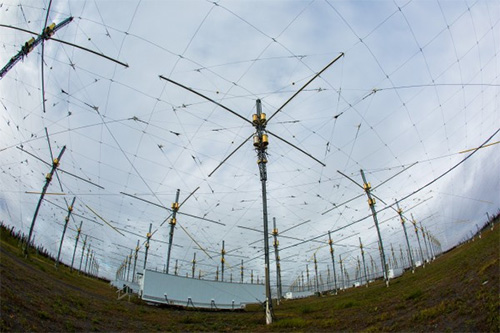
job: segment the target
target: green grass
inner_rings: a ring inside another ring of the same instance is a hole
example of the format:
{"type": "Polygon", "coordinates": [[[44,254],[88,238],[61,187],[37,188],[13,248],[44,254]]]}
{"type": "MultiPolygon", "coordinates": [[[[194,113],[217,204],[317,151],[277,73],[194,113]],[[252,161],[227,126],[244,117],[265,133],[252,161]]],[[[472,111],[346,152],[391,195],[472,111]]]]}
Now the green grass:
{"type": "Polygon", "coordinates": [[[9,237],[3,229],[0,233],[0,297],[0,331],[104,331],[125,331],[129,332],[156,331],[308,331],[444,331],[500,331],[500,283],[499,278],[500,228],[497,224],[494,231],[483,232],[481,239],[460,246],[423,268],[417,269],[415,273],[407,272],[401,277],[392,281],[388,289],[382,281],[376,281],[367,288],[355,288],[333,295],[295,300],[285,300],[275,307],[275,322],[267,327],[261,305],[248,305],[245,311],[235,312],[186,311],[176,308],[149,306],[133,296],[130,303],[126,297],[118,302],[116,292],[107,282],[79,275],[62,265],[56,270],[52,261],[33,253],[28,260],[23,257],[18,241],[9,237]]]}

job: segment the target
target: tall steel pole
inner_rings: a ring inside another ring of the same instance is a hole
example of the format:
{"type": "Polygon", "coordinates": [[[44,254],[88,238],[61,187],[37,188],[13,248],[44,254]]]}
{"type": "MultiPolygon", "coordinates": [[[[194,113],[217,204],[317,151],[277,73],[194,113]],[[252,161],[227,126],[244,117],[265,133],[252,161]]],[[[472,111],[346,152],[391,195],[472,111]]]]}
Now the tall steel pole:
{"type": "Polygon", "coordinates": [[[60,255],[64,239],[65,234],[70,217],[73,210],[73,207],[76,197],[74,197],[71,204],[68,208],[68,212],[66,218],[65,216],[65,221],[62,234],[59,248],[57,258],[55,264],[56,267],[58,267],[59,263],[60,255]]]}
{"type": "Polygon", "coordinates": [[[427,239],[426,234],[421,222],[420,223],[420,228],[422,233],[422,237],[424,241],[426,252],[426,258],[428,259],[430,257],[432,258],[430,254],[429,249],[427,243],[427,239]]]}
{"type": "Polygon", "coordinates": [[[150,223],[149,230],[149,231],[146,236],[147,236],[145,247],[145,255],[143,269],[144,270],[146,269],[147,263],[148,252],[150,244],[150,240],[152,235],[151,233],[152,227],[152,223],[150,223]]]}
{"type": "Polygon", "coordinates": [[[222,243],[221,254],[221,281],[224,282],[224,278],[225,264],[225,242],[223,239],[222,243]]]}
{"type": "Polygon", "coordinates": [[[176,215],[179,208],[179,197],[180,191],[181,190],[177,189],[176,194],[176,198],[174,203],[172,203],[172,217],[169,223],[170,225],[169,241],[168,248],[166,264],[166,272],[168,275],[169,271],[169,267],[171,252],[171,247],[172,249],[174,231],[176,223],[176,215]]]}
{"type": "Polygon", "coordinates": [[[319,295],[320,292],[319,285],[319,280],[317,264],[316,253],[314,253],[314,260],[315,278],[315,283],[316,291],[319,295]]]}
{"type": "Polygon", "coordinates": [[[402,214],[402,210],[399,206],[399,204],[396,200],[397,210],[397,211],[400,217],[400,219],[404,232],[407,245],[410,262],[410,263],[412,270],[413,274],[415,270],[415,264],[412,256],[411,249],[409,241],[405,224],[405,220],[402,214]]]}
{"type": "Polygon", "coordinates": [[[46,174],[45,181],[40,197],[35,210],[32,222],[30,227],[28,236],[27,241],[24,248],[24,253],[27,258],[28,254],[28,250],[30,245],[31,238],[36,220],[42,201],[44,197],[52,179],[54,173],[59,165],[60,161],[65,150],[67,146],[63,146],[57,158],[53,159],[51,168],[50,173],[46,174]]]}
{"type": "Polygon", "coordinates": [[[384,248],[382,239],[378,223],[375,207],[375,199],[371,195],[371,185],[366,180],[363,170],[360,170],[363,181],[363,187],[367,195],[368,199],[368,203],[370,207],[376,228],[379,242],[379,247],[384,277],[387,286],[389,286],[389,281],[387,272],[387,268],[384,248]]]}
{"type": "Polygon", "coordinates": [[[82,220],[80,224],[80,225],[77,230],[77,234],[74,249],[73,255],[72,259],[70,272],[71,271],[73,271],[73,266],[76,252],[78,244],[79,238],[80,235],[83,222],[82,220]]]}
{"type": "Polygon", "coordinates": [[[244,270],[243,259],[241,259],[240,274],[241,276],[240,283],[243,283],[244,281],[244,270]]]}
{"type": "Polygon", "coordinates": [[[362,242],[360,236],[359,239],[360,247],[362,258],[363,263],[364,271],[366,286],[368,287],[369,282],[368,281],[367,269],[366,268],[365,256],[362,242]]]}
{"type": "Polygon", "coordinates": [[[345,280],[344,276],[343,263],[341,255],[339,255],[339,263],[341,272],[342,284],[342,289],[345,289],[345,280]]]}
{"type": "Polygon", "coordinates": [[[196,252],[195,252],[193,257],[192,264],[192,278],[194,278],[196,266],[196,252]]]}
{"type": "Polygon", "coordinates": [[[411,221],[414,227],[414,231],[415,231],[419,247],[420,255],[421,255],[422,263],[423,267],[425,267],[425,260],[423,255],[423,251],[421,245],[420,238],[418,232],[418,228],[415,220],[412,213],[411,218],[412,216],[412,221],[411,221]]]}
{"type": "Polygon", "coordinates": [[[135,250],[134,258],[133,273],[132,278],[132,282],[136,281],[135,280],[136,274],[136,267],[138,255],[140,239],[139,241],[138,239],[137,244],[135,250]]]}
{"type": "Polygon", "coordinates": [[[81,257],[80,262],[78,275],[82,270],[82,264],[85,251],[87,240],[87,235],[85,235],[84,243],[83,244],[81,257]]]}
{"type": "Polygon", "coordinates": [[[332,232],[328,231],[329,241],[328,241],[330,249],[331,259],[332,259],[333,271],[334,280],[335,294],[337,294],[338,287],[337,286],[337,277],[335,263],[334,255],[333,242],[331,237],[331,233],[332,232]]]}
{"type": "Polygon", "coordinates": [[[269,268],[269,251],[268,228],[267,197],[266,185],[267,177],[266,162],[267,164],[267,156],[268,136],[265,130],[266,124],[266,117],[265,113],[262,113],[261,99],[257,99],[256,104],[256,109],[257,113],[253,115],[252,123],[256,129],[256,134],[254,135],[253,142],[255,148],[258,156],[257,164],[258,162],[262,191],[263,221],[264,253],[265,253],[265,278],[266,300],[266,324],[271,324],[273,320],[272,297],[271,292],[269,268]]]}
{"type": "Polygon", "coordinates": [[[277,219],[273,218],[273,233],[272,231],[273,237],[273,244],[275,252],[276,270],[277,292],[277,296],[278,304],[281,299],[282,293],[281,273],[280,260],[278,245],[279,247],[278,234],[278,230],[276,226],[276,220],[277,219]]]}

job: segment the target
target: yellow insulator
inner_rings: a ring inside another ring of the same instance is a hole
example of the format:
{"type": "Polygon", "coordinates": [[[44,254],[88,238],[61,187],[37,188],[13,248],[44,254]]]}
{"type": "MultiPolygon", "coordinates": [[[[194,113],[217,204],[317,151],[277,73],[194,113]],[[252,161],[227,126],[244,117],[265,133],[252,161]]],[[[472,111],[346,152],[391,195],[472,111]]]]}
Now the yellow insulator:
{"type": "Polygon", "coordinates": [[[266,134],[262,134],[262,145],[263,147],[267,147],[269,143],[268,139],[268,135],[266,134]]]}
{"type": "Polygon", "coordinates": [[[149,243],[146,243],[145,246],[147,248],[149,248],[149,243]]]}
{"type": "Polygon", "coordinates": [[[51,180],[52,176],[50,173],[47,173],[45,178],[47,179],[45,180],[51,180]]]}
{"type": "Polygon", "coordinates": [[[332,244],[334,242],[330,239],[329,238],[328,244],[332,244]]]}
{"type": "Polygon", "coordinates": [[[173,204],[172,202],[172,209],[174,210],[178,210],[179,208],[179,204],[178,202],[174,202],[173,204]]]}
{"type": "Polygon", "coordinates": [[[373,198],[369,199],[368,200],[368,204],[371,206],[375,204],[375,199],[373,198]]]}
{"type": "Polygon", "coordinates": [[[401,214],[402,213],[402,209],[400,208],[398,209],[397,210],[398,214],[401,214]]]}
{"type": "Polygon", "coordinates": [[[227,253],[226,252],[225,250],[221,250],[221,254],[223,255],[227,253]]]}
{"type": "Polygon", "coordinates": [[[273,242],[274,247],[275,246],[278,246],[279,245],[279,241],[277,240],[273,242]]]}
{"type": "Polygon", "coordinates": [[[56,167],[60,166],[59,165],[59,159],[58,158],[54,158],[53,162],[53,166],[56,167]]]}
{"type": "Polygon", "coordinates": [[[221,263],[225,263],[225,259],[223,258],[221,258],[221,263]]]}
{"type": "Polygon", "coordinates": [[[254,147],[259,147],[260,145],[260,139],[258,135],[255,135],[253,138],[253,143],[254,147]]]}
{"type": "Polygon", "coordinates": [[[138,250],[140,249],[137,245],[136,250],[136,251],[140,251],[138,250]]]}
{"type": "Polygon", "coordinates": [[[80,227],[79,229],[78,227],[77,232],[80,233],[81,231],[80,227]]]}
{"type": "Polygon", "coordinates": [[[274,234],[272,235],[277,235],[278,233],[278,229],[276,228],[274,228],[272,232],[274,234]]]}
{"type": "Polygon", "coordinates": [[[278,262],[280,260],[280,256],[278,256],[277,258],[278,262]]]}
{"type": "Polygon", "coordinates": [[[266,115],[265,113],[261,113],[260,118],[260,123],[263,124],[266,122],[266,115]]]}
{"type": "Polygon", "coordinates": [[[171,218],[170,224],[173,225],[177,224],[176,223],[176,218],[171,218]]]}
{"type": "Polygon", "coordinates": [[[68,209],[70,212],[73,211],[73,206],[69,206],[68,209]]]}
{"type": "Polygon", "coordinates": [[[268,162],[267,159],[263,158],[265,159],[259,160],[257,160],[257,164],[263,163],[267,163],[268,162]]]}
{"type": "Polygon", "coordinates": [[[147,234],[147,238],[149,238],[153,235],[152,234],[148,232],[147,234]]]}
{"type": "Polygon", "coordinates": [[[33,36],[26,44],[31,47],[35,41],[35,39],[33,36]]]}
{"type": "Polygon", "coordinates": [[[332,247],[330,250],[330,253],[333,253],[334,251],[332,247]]]}
{"type": "Polygon", "coordinates": [[[257,114],[253,114],[252,116],[252,120],[253,124],[257,125],[258,123],[259,125],[259,118],[257,114]]]}
{"type": "Polygon", "coordinates": [[[65,222],[69,222],[69,218],[67,215],[65,218],[65,222]]]}
{"type": "Polygon", "coordinates": [[[368,183],[364,183],[363,186],[364,189],[366,190],[371,189],[371,185],[368,181],[368,183]]]}

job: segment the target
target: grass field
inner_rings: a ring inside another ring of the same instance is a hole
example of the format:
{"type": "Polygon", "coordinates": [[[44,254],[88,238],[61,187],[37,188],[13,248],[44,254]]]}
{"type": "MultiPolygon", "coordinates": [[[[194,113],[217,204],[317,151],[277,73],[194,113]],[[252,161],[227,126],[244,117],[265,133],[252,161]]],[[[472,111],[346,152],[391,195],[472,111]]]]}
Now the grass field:
{"type": "Polygon", "coordinates": [[[80,275],[61,265],[56,271],[53,261],[35,254],[26,259],[22,256],[19,244],[5,229],[1,228],[0,267],[0,294],[1,298],[0,331],[129,331],[272,331],[440,331],[500,332],[500,226],[497,222],[494,231],[486,230],[480,239],[460,245],[414,273],[407,272],[401,277],[392,281],[388,289],[382,281],[376,281],[368,287],[353,288],[336,295],[284,301],[275,308],[275,323],[266,327],[262,309],[259,305],[249,306],[244,312],[220,312],[185,310],[177,308],[150,306],[135,298],[117,300],[117,292],[107,282],[80,275]]]}

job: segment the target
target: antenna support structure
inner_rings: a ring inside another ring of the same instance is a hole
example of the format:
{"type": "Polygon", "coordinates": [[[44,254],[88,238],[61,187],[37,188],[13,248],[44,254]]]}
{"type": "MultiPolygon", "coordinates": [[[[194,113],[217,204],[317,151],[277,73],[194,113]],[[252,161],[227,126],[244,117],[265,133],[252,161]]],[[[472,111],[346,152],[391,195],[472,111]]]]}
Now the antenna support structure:
{"type": "Polygon", "coordinates": [[[257,162],[259,169],[262,191],[263,219],[264,250],[265,256],[265,279],[266,301],[265,307],[266,315],[266,324],[271,324],[273,321],[272,299],[270,283],[269,258],[268,220],[266,187],[267,177],[267,170],[266,166],[267,162],[267,148],[269,143],[268,139],[268,135],[265,128],[267,123],[266,118],[266,114],[262,112],[261,99],[256,99],[256,109],[257,113],[252,115],[252,123],[256,130],[253,140],[253,144],[257,154],[257,162]]]}

